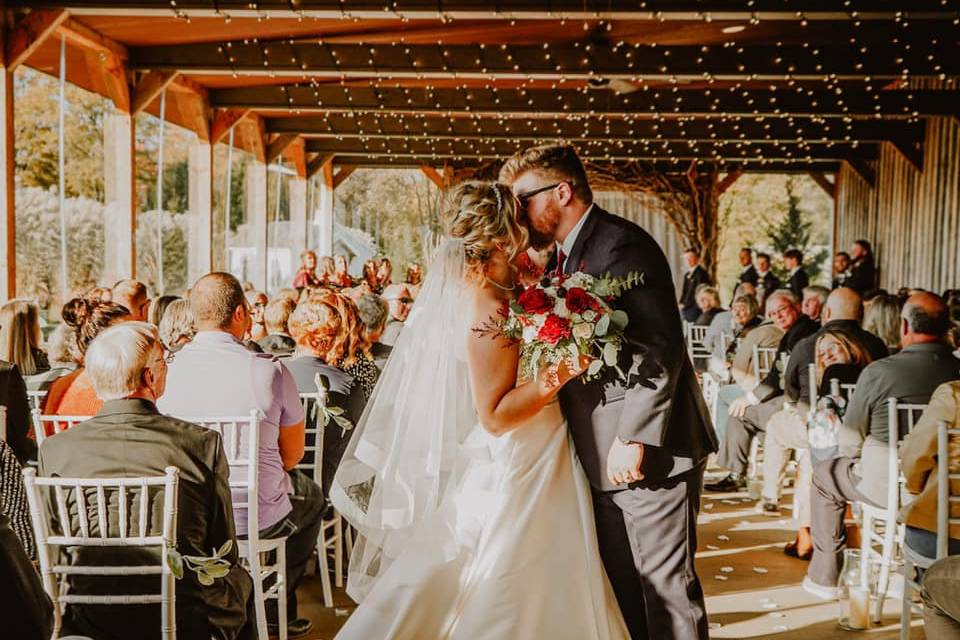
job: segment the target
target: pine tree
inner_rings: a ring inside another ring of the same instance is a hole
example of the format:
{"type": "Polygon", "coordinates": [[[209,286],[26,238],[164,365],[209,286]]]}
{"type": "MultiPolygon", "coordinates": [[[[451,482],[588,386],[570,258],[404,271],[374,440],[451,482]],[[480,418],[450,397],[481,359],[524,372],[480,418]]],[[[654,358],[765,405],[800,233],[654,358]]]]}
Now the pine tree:
{"type": "Polygon", "coordinates": [[[815,281],[821,270],[820,266],[826,255],[825,250],[820,250],[815,253],[811,253],[811,231],[813,224],[800,207],[800,198],[796,195],[793,178],[787,178],[785,185],[785,191],[787,198],[787,213],[779,223],[766,226],[766,233],[774,254],[773,270],[778,277],[785,281],[788,275],[781,256],[784,252],[791,249],[798,249],[804,254],[804,266],[810,278],[811,282],[815,281]]]}

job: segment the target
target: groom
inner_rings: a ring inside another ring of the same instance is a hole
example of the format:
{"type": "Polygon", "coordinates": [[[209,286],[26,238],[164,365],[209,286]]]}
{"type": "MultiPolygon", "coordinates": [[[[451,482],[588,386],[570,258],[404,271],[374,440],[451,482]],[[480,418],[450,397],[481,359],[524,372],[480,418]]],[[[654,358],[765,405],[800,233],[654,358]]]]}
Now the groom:
{"type": "Polygon", "coordinates": [[[557,247],[547,270],[621,276],[634,272],[643,273],[643,283],[625,292],[613,305],[630,316],[619,366],[629,376],[625,384],[614,376],[587,383],[573,382],[560,391],[560,400],[585,472],[592,486],[599,547],[604,564],[633,640],[709,638],[702,586],[695,572],[696,524],[706,457],[718,447],[684,342],[670,268],[659,245],[641,227],[596,207],[584,167],[572,146],[556,145],[530,148],[506,161],[499,178],[514,190],[534,248],[557,247]]]}

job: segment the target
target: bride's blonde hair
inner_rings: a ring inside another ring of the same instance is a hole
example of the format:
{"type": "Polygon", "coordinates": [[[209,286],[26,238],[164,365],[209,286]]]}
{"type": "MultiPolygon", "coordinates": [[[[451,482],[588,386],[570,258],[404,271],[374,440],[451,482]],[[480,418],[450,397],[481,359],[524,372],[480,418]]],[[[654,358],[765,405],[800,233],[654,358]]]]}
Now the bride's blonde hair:
{"type": "Polygon", "coordinates": [[[517,201],[510,189],[501,183],[492,182],[469,181],[460,184],[449,193],[442,215],[445,235],[462,240],[467,263],[471,270],[480,270],[498,248],[504,250],[510,260],[526,249],[528,242],[528,231],[518,220],[517,201]]]}

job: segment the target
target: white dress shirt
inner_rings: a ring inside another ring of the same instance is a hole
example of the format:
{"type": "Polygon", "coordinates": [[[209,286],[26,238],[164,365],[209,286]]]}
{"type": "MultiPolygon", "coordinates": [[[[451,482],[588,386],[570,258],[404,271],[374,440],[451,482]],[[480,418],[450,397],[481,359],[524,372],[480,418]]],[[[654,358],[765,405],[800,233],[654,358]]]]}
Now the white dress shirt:
{"type": "Polygon", "coordinates": [[[580,233],[595,205],[591,204],[574,227],[566,236],[562,243],[557,241],[556,246],[558,254],[562,251],[565,257],[569,258],[573,248],[580,233]]]}

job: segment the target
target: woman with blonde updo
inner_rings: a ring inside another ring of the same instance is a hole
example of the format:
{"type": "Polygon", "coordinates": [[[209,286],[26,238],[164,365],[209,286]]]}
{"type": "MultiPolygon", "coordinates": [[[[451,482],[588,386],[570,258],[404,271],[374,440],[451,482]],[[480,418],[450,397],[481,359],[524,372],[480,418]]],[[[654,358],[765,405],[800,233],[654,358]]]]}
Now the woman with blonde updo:
{"type": "Polygon", "coordinates": [[[467,182],[453,189],[443,215],[446,235],[424,281],[422,292],[396,345],[337,472],[331,492],[333,503],[361,533],[352,555],[348,593],[360,603],[337,637],[342,640],[389,637],[401,630],[404,637],[521,638],[536,630],[537,637],[624,639],[629,636],[599,557],[587,479],[574,457],[556,392],[583,371],[586,361],[544,367],[532,379],[518,380],[519,345],[488,330],[492,322],[517,294],[516,258],[527,250],[527,232],[518,220],[516,201],[508,188],[497,183],[467,182]],[[552,585],[546,598],[541,593],[543,584],[552,585]]]}

